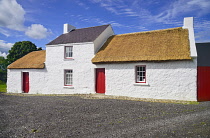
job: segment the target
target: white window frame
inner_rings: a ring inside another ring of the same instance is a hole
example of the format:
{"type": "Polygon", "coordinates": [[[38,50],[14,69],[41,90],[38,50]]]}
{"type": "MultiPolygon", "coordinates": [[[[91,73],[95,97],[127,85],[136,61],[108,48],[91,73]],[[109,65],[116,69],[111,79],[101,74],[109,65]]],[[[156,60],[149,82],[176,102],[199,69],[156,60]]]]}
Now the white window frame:
{"type": "Polygon", "coordinates": [[[64,86],[73,86],[73,70],[71,69],[65,69],[64,72],[64,86]]]}
{"type": "Polygon", "coordinates": [[[72,59],[73,57],[73,46],[64,46],[64,58],[67,59],[72,59]]]}
{"type": "Polygon", "coordinates": [[[135,79],[136,83],[146,83],[146,65],[137,65],[135,68],[135,79]]]}

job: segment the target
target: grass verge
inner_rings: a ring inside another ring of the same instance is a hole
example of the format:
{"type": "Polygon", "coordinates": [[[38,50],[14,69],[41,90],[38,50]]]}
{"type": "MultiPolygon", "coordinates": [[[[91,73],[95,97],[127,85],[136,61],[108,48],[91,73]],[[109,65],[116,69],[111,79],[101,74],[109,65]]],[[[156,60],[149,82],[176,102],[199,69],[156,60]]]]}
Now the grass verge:
{"type": "Polygon", "coordinates": [[[7,92],[6,87],[7,87],[5,83],[0,83],[0,92],[7,92]]]}

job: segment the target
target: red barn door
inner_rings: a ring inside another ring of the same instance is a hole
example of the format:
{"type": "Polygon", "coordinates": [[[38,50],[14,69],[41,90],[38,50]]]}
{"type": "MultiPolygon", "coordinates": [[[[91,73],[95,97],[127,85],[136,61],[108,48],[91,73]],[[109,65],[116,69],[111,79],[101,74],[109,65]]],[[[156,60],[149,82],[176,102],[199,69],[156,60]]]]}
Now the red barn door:
{"type": "Polygon", "coordinates": [[[105,68],[96,68],[96,93],[105,93],[105,68]]]}
{"type": "Polygon", "coordinates": [[[29,91],[29,72],[23,72],[23,82],[22,87],[23,85],[23,91],[24,93],[28,93],[29,91]]]}
{"type": "Polygon", "coordinates": [[[198,73],[197,78],[198,76],[197,80],[197,84],[198,82],[197,87],[198,87],[197,94],[198,92],[197,97],[198,101],[210,101],[210,67],[199,66],[197,69],[198,73]]]}

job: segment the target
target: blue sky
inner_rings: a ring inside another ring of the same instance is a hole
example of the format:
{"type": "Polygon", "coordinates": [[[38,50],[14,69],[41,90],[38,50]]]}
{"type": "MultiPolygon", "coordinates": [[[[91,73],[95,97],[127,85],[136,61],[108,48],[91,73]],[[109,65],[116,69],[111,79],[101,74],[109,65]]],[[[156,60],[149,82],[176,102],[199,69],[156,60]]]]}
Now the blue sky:
{"type": "Polygon", "coordinates": [[[210,42],[210,0],[133,0],[0,0],[0,55],[5,55],[14,43],[20,41],[30,41],[34,43],[39,47],[45,49],[45,45],[63,33],[63,24],[68,23],[78,28],[82,28],[102,25],[107,24],[111,24],[116,35],[119,34],[164,29],[178,27],[183,27],[183,17],[194,17],[194,25],[196,42],[210,42]]]}

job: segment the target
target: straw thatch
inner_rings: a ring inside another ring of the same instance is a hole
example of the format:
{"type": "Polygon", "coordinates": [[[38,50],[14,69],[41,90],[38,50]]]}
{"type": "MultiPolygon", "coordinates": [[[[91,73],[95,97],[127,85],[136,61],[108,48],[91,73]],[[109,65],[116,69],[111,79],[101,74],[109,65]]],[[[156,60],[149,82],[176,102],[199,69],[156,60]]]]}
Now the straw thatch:
{"type": "Polygon", "coordinates": [[[107,41],[102,47],[92,60],[93,63],[117,62],[143,61],[155,61],[178,60],[182,60],[191,59],[190,54],[190,47],[188,34],[188,30],[180,27],[179,28],[175,28],[162,30],[143,32],[125,34],[119,35],[111,36],[107,41]]]}
{"type": "Polygon", "coordinates": [[[14,62],[8,66],[8,69],[43,69],[45,66],[44,61],[45,63],[46,51],[44,50],[40,51],[37,51],[31,52],[19,59],[14,62]]]}

